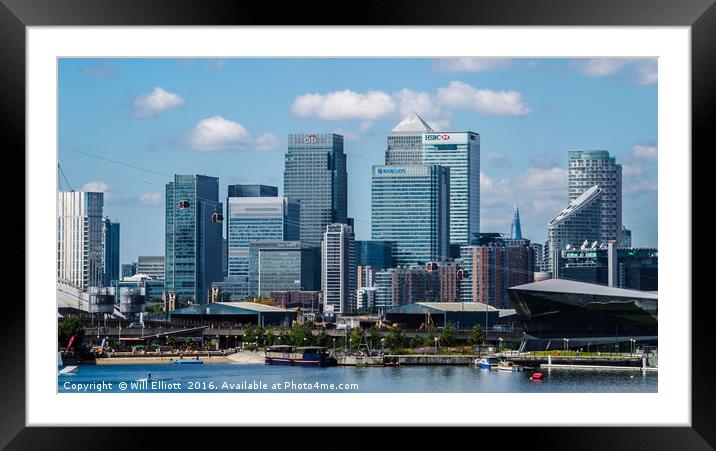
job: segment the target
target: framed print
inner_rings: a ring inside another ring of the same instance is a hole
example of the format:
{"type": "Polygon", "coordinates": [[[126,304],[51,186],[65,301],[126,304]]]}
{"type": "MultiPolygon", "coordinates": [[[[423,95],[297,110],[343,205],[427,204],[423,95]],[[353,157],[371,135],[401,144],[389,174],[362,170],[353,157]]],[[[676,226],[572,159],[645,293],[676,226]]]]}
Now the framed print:
{"type": "MultiPolygon", "coordinates": [[[[482,5],[364,4],[350,17],[318,16],[293,5],[278,13],[265,6],[224,3],[108,3],[3,1],[2,16],[4,134],[9,148],[25,148],[25,270],[24,304],[9,302],[3,334],[8,345],[2,443],[16,449],[65,442],[81,447],[106,447],[106,426],[148,444],[167,445],[128,426],[192,427],[261,426],[307,426],[521,426],[513,440],[565,448],[596,446],[707,449],[714,445],[708,296],[699,293],[708,265],[693,258],[705,254],[710,223],[691,220],[694,212],[706,211],[707,176],[696,176],[709,162],[692,165],[693,149],[704,143],[714,106],[714,8],[710,1],[654,6],[636,0],[604,5],[587,2],[482,5]],[[600,436],[586,446],[585,433],[600,436]]],[[[9,209],[4,228],[15,237],[21,230],[9,209]]],[[[334,428],[337,440],[355,432],[334,428]]]]}

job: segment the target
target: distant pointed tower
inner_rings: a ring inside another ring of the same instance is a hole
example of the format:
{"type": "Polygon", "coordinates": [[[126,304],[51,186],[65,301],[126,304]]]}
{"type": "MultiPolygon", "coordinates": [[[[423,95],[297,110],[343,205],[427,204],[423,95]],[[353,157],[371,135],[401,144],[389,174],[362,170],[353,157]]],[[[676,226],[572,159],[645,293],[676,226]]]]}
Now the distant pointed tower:
{"type": "Polygon", "coordinates": [[[518,240],[522,239],[521,225],[520,221],[519,210],[517,206],[515,206],[514,214],[511,229],[511,238],[514,239],[518,239],[518,240]]]}

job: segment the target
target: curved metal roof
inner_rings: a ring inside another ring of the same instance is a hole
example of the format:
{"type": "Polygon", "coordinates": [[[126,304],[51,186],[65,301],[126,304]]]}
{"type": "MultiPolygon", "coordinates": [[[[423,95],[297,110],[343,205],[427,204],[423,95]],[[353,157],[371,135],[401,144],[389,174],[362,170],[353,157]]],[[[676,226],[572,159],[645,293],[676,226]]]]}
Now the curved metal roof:
{"type": "Polygon", "coordinates": [[[577,294],[590,295],[627,297],[654,300],[658,300],[658,293],[621,288],[564,279],[549,279],[543,281],[535,282],[508,288],[508,290],[517,290],[577,294]]]}

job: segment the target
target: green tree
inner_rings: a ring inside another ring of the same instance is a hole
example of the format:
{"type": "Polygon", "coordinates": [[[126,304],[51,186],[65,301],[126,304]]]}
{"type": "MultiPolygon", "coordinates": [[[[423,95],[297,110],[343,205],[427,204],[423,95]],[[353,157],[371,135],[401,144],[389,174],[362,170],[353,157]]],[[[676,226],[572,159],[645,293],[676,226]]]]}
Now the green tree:
{"type": "Polygon", "coordinates": [[[353,350],[357,350],[361,342],[362,338],[362,330],[359,328],[355,328],[351,333],[349,337],[350,348],[353,350]]]}
{"type": "Polygon", "coordinates": [[[468,343],[473,346],[483,343],[485,338],[484,332],[479,324],[475,324],[470,330],[468,338],[468,343]]]}
{"type": "Polygon", "coordinates": [[[292,339],[289,331],[285,326],[281,326],[279,332],[277,344],[287,345],[291,345],[292,339]]]}
{"type": "Polygon", "coordinates": [[[276,339],[276,337],[272,331],[269,331],[265,334],[264,339],[264,344],[267,346],[271,346],[275,343],[276,339]]]}
{"type": "Polygon", "coordinates": [[[455,334],[455,329],[452,323],[447,323],[444,327],[442,331],[439,336],[440,344],[447,347],[454,346],[456,341],[455,334]]]}
{"type": "Polygon", "coordinates": [[[169,346],[176,347],[176,337],[174,336],[168,336],[166,340],[166,344],[169,346]]]}
{"type": "Polygon", "coordinates": [[[307,346],[313,344],[313,339],[312,330],[309,323],[301,324],[297,323],[293,325],[289,334],[290,336],[290,340],[294,346],[307,346]]]}
{"type": "Polygon", "coordinates": [[[58,326],[58,341],[61,346],[66,347],[71,337],[75,336],[73,347],[81,345],[84,335],[84,326],[78,317],[73,316],[60,319],[58,326]]]}
{"type": "Polygon", "coordinates": [[[322,331],[315,337],[316,345],[319,346],[329,348],[332,342],[332,341],[330,337],[326,334],[324,330],[320,330],[322,331]]]}
{"type": "Polygon", "coordinates": [[[160,303],[156,303],[149,305],[147,308],[147,313],[154,314],[160,314],[164,312],[164,305],[160,303]]]}
{"type": "Polygon", "coordinates": [[[265,344],[266,342],[266,331],[263,327],[259,326],[257,326],[255,330],[256,332],[256,337],[255,342],[260,346],[265,344]]]}
{"type": "Polygon", "coordinates": [[[407,338],[404,334],[400,329],[392,329],[385,338],[385,347],[390,348],[394,352],[398,349],[407,346],[407,338]]]}
{"type": "Polygon", "coordinates": [[[257,329],[255,325],[251,324],[250,324],[245,328],[244,335],[244,340],[242,340],[246,343],[255,343],[257,339],[257,329]]]}

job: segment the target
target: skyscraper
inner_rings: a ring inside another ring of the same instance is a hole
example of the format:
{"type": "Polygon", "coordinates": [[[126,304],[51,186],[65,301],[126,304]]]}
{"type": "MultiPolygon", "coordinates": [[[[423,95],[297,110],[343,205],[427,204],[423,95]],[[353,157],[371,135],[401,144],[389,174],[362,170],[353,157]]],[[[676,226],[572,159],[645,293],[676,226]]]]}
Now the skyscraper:
{"type": "Polygon", "coordinates": [[[386,269],[392,266],[392,252],[394,245],[394,243],[386,241],[366,240],[356,241],[356,261],[357,266],[370,266],[377,269],[386,269]]]}
{"type": "Polygon", "coordinates": [[[322,276],[321,274],[324,307],[324,311],[343,314],[352,312],[356,310],[355,295],[357,284],[354,231],[352,227],[346,224],[334,223],[327,226],[324,234],[322,248],[322,276]]]}
{"type": "Polygon", "coordinates": [[[136,272],[147,276],[155,280],[164,280],[165,274],[164,256],[138,256],[137,268],[136,272]]]}
{"type": "Polygon", "coordinates": [[[222,279],[222,237],[223,205],[218,199],[219,178],[201,175],[174,175],[174,181],[166,184],[165,227],[165,284],[167,293],[176,295],[176,304],[195,303],[203,304],[208,301],[211,283],[222,279]]]}
{"type": "Polygon", "coordinates": [[[480,232],[480,135],[473,132],[445,132],[435,131],[413,111],[396,126],[388,137],[388,147],[386,153],[386,165],[440,165],[450,169],[450,242],[459,245],[467,244],[470,238],[480,232]]]}
{"type": "Polygon", "coordinates": [[[445,133],[423,134],[424,160],[423,164],[430,165],[436,164],[450,168],[450,243],[463,245],[468,243],[470,238],[480,232],[480,138],[478,134],[471,132],[455,132],[445,133]]]}
{"type": "Polygon", "coordinates": [[[320,247],[326,225],[333,223],[347,223],[347,182],[346,157],[343,148],[343,136],[331,133],[318,134],[308,133],[299,133],[288,135],[288,151],[285,156],[284,185],[284,196],[300,201],[300,239],[302,243],[320,247]]]}
{"type": "Polygon", "coordinates": [[[274,242],[259,242],[250,244],[249,268],[249,292],[251,296],[269,296],[271,291],[315,291],[319,289],[319,272],[320,265],[318,248],[306,245],[296,241],[276,241],[274,242]]]}
{"type": "Polygon", "coordinates": [[[602,235],[602,190],[597,186],[593,186],[578,197],[565,209],[548,223],[548,245],[549,251],[548,258],[549,268],[555,279],[558,273],[556,265],[560,251],[568,244],[581,243],[586,240],[591,242],[600,240],[602,235]]]}
{"type": "Polygon", "coordinates": [[[105,237],[104,242],[104,286],[111,286],[113,281],[119,280],[120,272],[120,224],[117,222],[113,222],[108,218],[104,220],[104,233],[105,237]]]}
{"type": "Polygon", "coordinates": [[[444,259],[449,255],[450,217],[450,182],[449,169],[438,165],[388,166],[374,165],[372,175],[371,231],[373,240],[393,242],[392,257],[394,264],[400,265],[444,259]]]}
{"type": "Polygon", "coordinates": [[[511,228],[510,239],[521,240],[522,238],[521,223],[520,221],[519,210],[516,205],[515,208],[511,228]]]}
{"type": "Polygon", "coordinates": [[[385,156],[385,165],[418,165],[423,164],[423,139],[422,137],[424,133],[433,133],[432,129],[416,112],[411,112],[408,116],[401,121],[391,132],[387,138],[387,148],[385,156]]]}
{"type": "Polygon", "coordinates": [[[227,216],[226,221],[228,244],[228,276],[248,276],[249,270],[249,248],[251,243],[271,241],[298,241],[300,237],[300,206],[296,200],[277,196],[277,188],[260,185],[230,185],[227,201],[227,216]],[[250,189],[255,186],[263,188],[250,189]]]}
{"type": "Polygon", "coordinates": [[[138,266],[137,262],[133,262],[129,263],[123,264],[121,266],[121,278],[124,279],[133,276],[138,273],[137,272],[137,268],[138,266]]]}
{"type": "Polygon", "coordinates": [[[601,199],[601,234],[600,241],[606,241],[615,240],[620,245],[623,239],[622,234],[622,165],[615,162],[615,157],[611,157],[608,151],[602,150],[578,150],[569,152],[569,201],[572,202],[596,184],[602,190],[601,199]]]}
{"type": "Polygon", "coordinates": [[[58,280],[72,285],[81,290],[85,290],[89,287],[97,287],[103,285],[105,268],[104,263],[104,253],[103,192],[92,192],[72,191],[70,192],[58,192],[57,249],[57,276],[58,280]]]}

